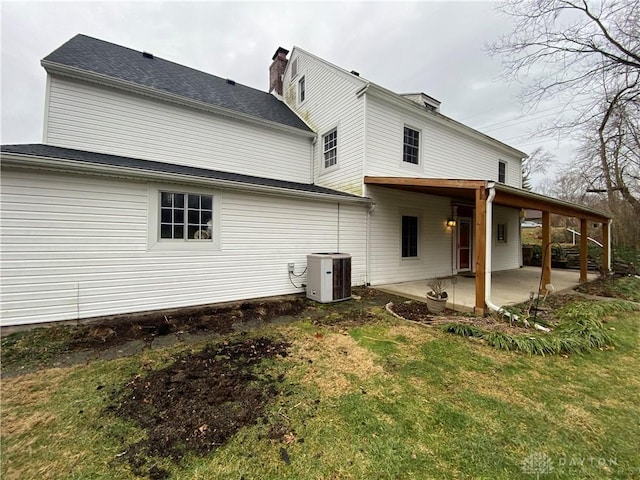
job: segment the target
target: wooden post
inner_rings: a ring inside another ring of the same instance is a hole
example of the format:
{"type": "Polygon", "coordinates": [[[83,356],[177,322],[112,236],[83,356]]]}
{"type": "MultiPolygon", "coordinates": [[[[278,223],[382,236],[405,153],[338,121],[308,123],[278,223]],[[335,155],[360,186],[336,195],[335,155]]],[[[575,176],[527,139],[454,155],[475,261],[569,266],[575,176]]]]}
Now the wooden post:
{"type": "Polygon", "coordinates": [[[550,211],[543,211],[542,214],[542,280],[541,293],[546,293],[546,285],[551,283],[551,259],[552,255],[551,248],[551,236],[550,215],[550,211]]]}
{"type": "Polygon", "coordinates": [[[603,222],[602,225],[603,248],[602,253],[602,267],[603,271],[607,273],[610,271],[611,267],[609,259],[610,255],[610,241],[609,222],[603,222]]]}
{"type": "Polygon", "coordinates": [[[487,193],[485,188],[480,188],[475,190],[475,214],[476,218],[475,233],[475,256],[476,260],[475,267],[475,308],[474,310],[476,315],[484,315],[486,310],[485,301],[485,296],[486,248],[486,201],[487,193]]]}
{"type": "Polygon", "coordinates": [[[580,247],[580,273],[579,282],[583,283],[587,282],[588,256],[588,238],[587,219],[582,218],[580,221],[580,240],[581,244],[580,247]]]}

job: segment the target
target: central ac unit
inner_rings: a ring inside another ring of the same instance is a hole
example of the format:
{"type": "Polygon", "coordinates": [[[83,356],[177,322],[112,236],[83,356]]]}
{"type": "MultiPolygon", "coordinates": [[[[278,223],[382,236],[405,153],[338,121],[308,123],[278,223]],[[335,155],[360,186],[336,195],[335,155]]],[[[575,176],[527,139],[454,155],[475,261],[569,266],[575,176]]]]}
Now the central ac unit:
{"type": "Polygon", "coordinates": [[[307,297],[321,303],[328,303],[346,300],[351,298],[351,255],[342,253],[316,253],[307,255],[307,297]]]}

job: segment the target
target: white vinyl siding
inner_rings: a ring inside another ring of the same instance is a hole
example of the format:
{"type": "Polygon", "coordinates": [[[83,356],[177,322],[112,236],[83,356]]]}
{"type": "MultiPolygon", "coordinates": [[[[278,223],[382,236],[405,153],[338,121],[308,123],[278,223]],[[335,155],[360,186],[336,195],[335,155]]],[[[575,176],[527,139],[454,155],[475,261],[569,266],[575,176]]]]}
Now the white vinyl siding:
{"type": "Polygon", "coordinates": [[[275,128],[262,127],[230,118],[137,95],[118,90],[60,78],[52,77],[49,98],[49,110],[45,113],[47,127],[44,142],[51,145],[224,171],[297,182],[310,183],[311,139],[286,133],[275,128]]]}
{"type": "Polygon", "coordinates": [[[368,195],[376,202],[376,207],[371,214],[370,223],[371,244],[370,249],[370,284],[375,285],[416,280],[451,275],[451,229],[444,226],[451,209],[449,199],[442,197],[432,196],[378,187],[368,187],[368,195]],[[419,257],[402,258],[402,224],[401,215],[418,216],[418,249],[419,257]]]}
{"type": "Polygon", "coordinates": [[[337,189],[358,195],[362,194],[363,159],[364,145],[364,114],[363,99],[356,96],[363,83],[343,72],[338,71],[324,62],[295,48],[290,61],[298,61],[298,77],[304,74],[306,81],[306,100],[301,106],[297,101],[297,79],[292,79],[290,71],[285,72],[284,85],[284,101],[315,131],[321,135],[338,125],[339,141],[339,163],[336,168],[324,169],[324,153],[321,136],[314,149],[314,183],[329,188],[337,189]]]}
{"type": "MultiPolygon", "coordinates": [[[[352,254],[352,280],[354,285],[363,284],[365,277],[365,246],[363,234],[366,228],[366,206],[252,194],[225,189],[218,193],[221,204],[221,248],[190,250],[190,242],[183,242],[183,248],[168,251],[150,248],[148,240],[149,216],[158,213],[149,211],[150,191],[157,191],[157,186],[141,182],[89,176],[67,175],[4,168],[2,172],[2,320],[3,325],[44,322],[219,302],[301,292],[288,282],[287,263],[294,261],[299,272],[306,266],[306,255],[313,252],[342,251],[352,254]]],[[[166,191],[181,191],[190,186],[167,184],[166,191]]]]}
{"type": "Polygon", "coordinates": [[[422,115],[385,103],[368,95],[367,100],[367,159],[365,175],[376,176],[401,176],[437,178],[476,179],[496,179],[498,158],[506,162],[508,175],[506,184],[520,188],[520,160],[516,158],[506,158],[505,153],[484,143],[438,123],[426,114],[422,115]],[[405,125],[420,132],[420,166],[398,161],[399,152],[403,151],[403,136],[405,125]]]}
{"type": "Polygon", "coordinates": [[[497,271],[517,268],[521,265],[520,260],[521,255],[519,209],[517,209],[494,205],[493,216],[493,241],[492,270],[497,271]],[[498,225],[504,225],[505,242],[498,239],[498,225]]]}

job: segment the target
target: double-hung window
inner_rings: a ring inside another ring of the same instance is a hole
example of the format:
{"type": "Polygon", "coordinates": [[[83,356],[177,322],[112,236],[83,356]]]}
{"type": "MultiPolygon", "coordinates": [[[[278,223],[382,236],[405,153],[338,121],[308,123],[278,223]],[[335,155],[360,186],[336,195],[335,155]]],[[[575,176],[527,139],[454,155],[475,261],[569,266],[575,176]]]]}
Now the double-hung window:
{"type": "Polygon", "coordinates": [[[337,134],[337,129],[334,129],[329,132],[323,136],[323,144],[324,164],[324,168],[329,168],[337,164],[337,143],[338,139],[337,134]]]}
{"type": "Polygon", "coordinates": [[[506,243],[507,241],[507,225],[504,223],[498,223],[497,226],[496,237],[496,241],[500,243],[506,243]]]}
{"type": "Polygon", "coordinates": [[[306,83],[305,76],[302,76],[298,82],[298,98],[299,102],[298,103],[300,104],[304,102],[306,98],[306,83]]]}
{"type": "Polygon", "coordinates": [[[160,240],[212,241],[213,235],[213,195],[178,192],[160,191],[160,240]]]}
{"type": "Polygon", "coordinates": [[[503,161],[499,161],[498,164],[498,182],[501,183],[506,183],[507,164],[503,161]]]}
{"type": "Polygon", "coordinates": [[[418,217],[414,216],[402,216],[402,235],[401,239],[402,247],[402,258],[410,258],[418,256],[418,217]]]}
{"type": "Polygon", "coordinates": [[[420,132],[411,128],[404,126],[403,147],[403,161],[407,163],[418,165],[419,163],[419,152],[420,132]]]}

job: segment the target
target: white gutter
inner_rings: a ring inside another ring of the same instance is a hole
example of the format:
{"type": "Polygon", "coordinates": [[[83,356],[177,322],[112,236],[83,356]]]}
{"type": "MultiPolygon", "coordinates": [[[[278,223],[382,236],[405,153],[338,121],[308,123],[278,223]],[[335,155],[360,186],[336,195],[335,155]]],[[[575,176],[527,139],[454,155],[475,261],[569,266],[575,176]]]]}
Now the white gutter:
{"type": "Polygon", "coordinates": [[[372,204],[372,200],[365,197],[351,197],[327,193],[313,192],[266,185],[251,184],[230,180],[219,179],[166,172],[150,171],[137,168],[100,164],[95,164],[56,158],[44,157],[6,152],[2,152],[2,167],[33,168],[81,174],[90,174],[130,179],[159,181],[167,183],[184,183],[194,185],[201,185],[242,190],[277,196],[311,198],[315,200],[348,203],[372,204]]]}

